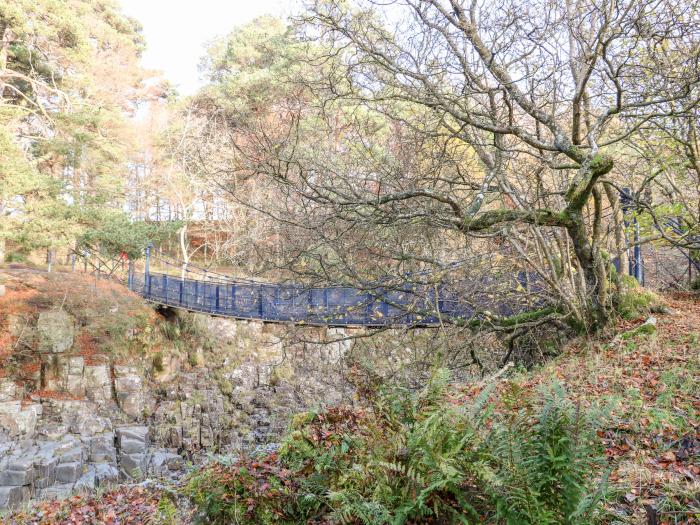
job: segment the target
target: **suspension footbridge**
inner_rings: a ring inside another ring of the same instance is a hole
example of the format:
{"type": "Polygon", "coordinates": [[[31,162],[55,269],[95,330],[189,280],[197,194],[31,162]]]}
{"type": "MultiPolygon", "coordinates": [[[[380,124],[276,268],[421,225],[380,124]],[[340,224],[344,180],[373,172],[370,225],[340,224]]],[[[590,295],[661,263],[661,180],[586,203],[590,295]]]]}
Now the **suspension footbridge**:
{"type": "Polygon", "coordinates": [[[471,288],[478,291],[469,294],[469,302],[457,288],[416,279],[393,285],[387,282],[369,283],[361,287],[338,286],[318,287],[292,283],[278,284],[236,279],[210,271],[187,266],[178,261],[171,260],[167,262],[173,268],[173,272],[153,272],[150,267],[151,254],[147,253],[145,270],[138,272],[131,266],[129,270],[128,287],[149,301],[161,305],[218,316],[260,321],[344,327],[434,326],[459,323],[485,315],[492,317],[506,317],[532,309],[527,293],[522,293],[519,301],[510,294],[494,294],[494,287],[525,291],[530,285],[531,277],[522,272],[508,278],[491,276],[485,277],[478,283],[471,283],[471,288]],[[491,293],[479,292],[488,289],[491,293]],[[186,268],[178,273],[178,268],[186,268]]]}

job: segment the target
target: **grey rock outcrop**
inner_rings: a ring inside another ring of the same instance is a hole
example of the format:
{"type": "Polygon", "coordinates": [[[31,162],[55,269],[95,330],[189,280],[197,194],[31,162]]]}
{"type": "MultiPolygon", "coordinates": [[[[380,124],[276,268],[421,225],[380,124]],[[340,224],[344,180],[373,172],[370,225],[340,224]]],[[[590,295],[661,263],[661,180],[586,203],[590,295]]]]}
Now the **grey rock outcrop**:
{"type": "Polygon", "coordinates": [[[11,439],[18,439],[23,437],[32,436],[35,432],[39,418],[43,412],[43,408],[41,404],[35,403],[26,404],[19,400],[0,402],[0,427],[11,439]]]}
{"type": "Polygon", "coordinates": [[[117,402],[122,411],[131,416],[137,418],[143,415],[145,404],[144,381],[144,373],[136,367],[128,366],[114,366],[114,388],[117,402]]]}
{"type": "Polygon", "coordinates": [[[152,477],[175,479],[183,475],[186,461],[198,461],[207,451],[230,452],[259,445],[287,426],[288,416],[318,402],[336,403],[344,396],[336,369],[350,348],[349,339],[343,339],[344,332],[309,328],[320,342],[327,336],[339,341],[330,343],[294,343],[285,332],[289,327],[269,327],[261,323],[205,318],[216,347],[182,349],[159,346],[160,363],[156,368],[153,351],[147,348],[125,356],[95,352],[76,343],[76,321],[63,310],[42,311],[28,341],[36,346],[35,362],[41,366],[21,381],[0,377],[0,508],[16,507],[33,498],[62,498],[76,491],[90,491],[117,483],[152,477]]]}
{"type": "Polygon", "coordinates": [[[130,426],[116,429],[117,445],[119,452],[118,462],[120,467],[120,474],[125,479],[140,479],[144,477],[147,472],[148,462],[148,427],[142,426],[130,426]]]}
{"type": "Polygon", "coordinates": [[[125,480],[139,480],[149,476],[177,478],[184,472],[184,459],[172,450],[154,449],[149,446],[147,426],[127,426],[87,437],[73,434],[66,435],[55,441],[38,441],[26,440],[0,446],[0,510],[19,507],[32,498],[46,499],[66,497],[74,492],[90,492],[98,488],[104,488],[125,480]]]}
{"type": "Polygon", "coordinates": [[[62,353],[70,349],[73,344],[75,333],[75,324],[74,320],[68,313],[61,309],[55,310],[44,311],[40,313],[36,326],[38,339],[38,351],[44,353],[62,353]]]}

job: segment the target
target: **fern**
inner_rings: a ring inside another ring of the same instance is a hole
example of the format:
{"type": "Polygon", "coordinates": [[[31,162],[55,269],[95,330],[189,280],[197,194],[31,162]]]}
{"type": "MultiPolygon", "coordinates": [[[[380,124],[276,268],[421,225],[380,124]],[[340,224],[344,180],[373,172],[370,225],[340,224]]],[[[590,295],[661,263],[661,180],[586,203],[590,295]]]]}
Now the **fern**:
{"type": "MultiPolygon", "coordinates": [[[[601,456],[595,453],[592,422],[586,420],[579,409],[568,400],[561,385],[556,384],[542,394],[543,404],[533,420],[525,410],[509,425],[501,425],[493,431],[490,450],[491,461],[496,467],[502,482],[497,485],[492,482],[486,486],[496,503],[496,518],[508,523],[577,524],[587,523],[590,512],[601,496],[586,496],[591,492],[592,475],[600,466],[601,456]]],[[[593,494],[601,495],[605,485],[592,490],[593,494]]]]}
{"type": "Polygon", "coordinates": [[[372,410],[357,412],[330,409],[294,425],[268,469],[272,476],[284,478],[261,495],[259,487],[269,485],[238,464],[218,466],[210,476],[199,474],[189,484],[196,501],[211,523],[225,523],[235,519],[239,523],[328,523],[391,525],[428,522],[464,524],[487,523],[510,525],[582,525],[590,522],[604,492],[605,484],[593,482],[601,471],[602,459],[594,443],[597,413],[583,412],[567,398],[564,388],[557,383],[528,398],[520,387],[513,386],[503,399],[508,410],[495,410],[489,400],[497,396],[493,389],[485,389],[474,401],[458,406],[447,402],[449,375],[438,370],[422,391],[410,395],[403,389],[380,388],[372,410]]]}

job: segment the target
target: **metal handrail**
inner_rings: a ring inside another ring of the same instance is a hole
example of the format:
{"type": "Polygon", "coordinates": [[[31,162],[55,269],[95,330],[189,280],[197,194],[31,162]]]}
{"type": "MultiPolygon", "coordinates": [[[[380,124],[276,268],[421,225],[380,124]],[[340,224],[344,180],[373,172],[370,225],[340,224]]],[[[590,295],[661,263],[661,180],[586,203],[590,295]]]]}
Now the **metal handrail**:
{"type": "MultiPolygon", "coordinates": [[[[457,294],[445,288],[408,284],[401,289],[374,289],[370,291],[348,287],[309,287],[297,284],[279,284],[240,282],[210,282],[194,279],[178,278],[162,273],[145,272],[137,274],[131,271],[128,282],[130,289],[152,302],[212,315],[276,322],[331,326],[361,326],[376,327],[399,326],[434,326],[477,318],[488,310],[490,316],[510,316],[532,308],[525,293],[522,301],[502,297],[498,299],[484,296],[469,303],[460,300],[457,294]]],[[[525,281],[522,275],[517,282],[525,281]]]]}

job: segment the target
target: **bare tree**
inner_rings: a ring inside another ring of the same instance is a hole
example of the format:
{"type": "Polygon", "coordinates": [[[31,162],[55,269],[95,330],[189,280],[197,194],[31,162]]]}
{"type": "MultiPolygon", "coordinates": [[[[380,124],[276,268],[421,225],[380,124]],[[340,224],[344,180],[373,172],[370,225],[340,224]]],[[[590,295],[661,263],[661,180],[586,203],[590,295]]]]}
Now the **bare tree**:
{"type": "Polygon", "coordinates": [[[585,318],[594,328],[607,324],[611,302],[603,223],[606,198],[615,209],[617,197],[605,187],[628,180],[615,166],[631,156],[625,145],[639,141],[650,128],[663,126],[670,117],[685,118],[697,108],[698,94],[700,24],[696,6],[663,1],[508,2],[496,8],[489,3],[452,0],[397,1],[382,9],[380,2],[355,2],[351,8],[333,0],[313,3],[302,21],[306,37],[326,41],[331,51],[323,58],[337,60],[336,75],[320,78],[318,86],[330,97],[355,101],[421,132],[446,135],[446,140],[466,144],[476,153],[481,168],[471,185],[426,187],[427,178],[417,177],[408,188],[388,187],[375,199],[359,202],[355,195],[339,192],[328,198],[328,188],[303,176],[304,190],[311,199],[322,195],[339,205],[373,206],[379,216],[388,217],[391,204],[408,200],[415,211],[435,206],[448,211],[441,225],[469,236],[511,224],[525,224],[538,230],[532,234],[549,246],[557,235],[541,231],[550,228],[566,233],[561,242],[570,242],[573,267],[584,279],[574,280],[585,318]],[[435,124],[425,129],[407,114],[415,105],[426,111],[435,124]]]}
{"type": "MultiPolygon", "coordinates": [[[[204,136],[230,155],[222,162],[200,157],[202,173],[258,214],[284,226],[285,250],[282,267],[307,280],[363,285],[369,282],[439,284],[453,274],[451,285],[487,319],[502,327],[521,326],[488,311],[479,294],[491,294],[507,301],[531,301],[530,293],[518,294],[512,278],[520,269],[539,273],[536,291],[543,318],[529,317],[533,324],[564,316],[595,331],[608,323],[618,292],[611,259],[622,256],[630,244],[625,235],[618,193],[630,185],[639,197],[659,161],[639,146],[646,142],[660,148],[659,135],[665,132],[679,148],[685,139],[676,136],[698,108],[700,25],[696,6],[662,0],[612,2],[598,1],[527,2],[512,0],[501,5],[453,0],[334,1],[313,2],[299,19],[292,52],[258,66],[274,72],[281,88],[247,112],[208,93],[195,100],[196,112],[207,121],[204,136]],[[273,181],[267,202],[252,202],[241,181],[262,178],[273,181]],[[305,42],[303,68],[282,67],[286,60],[300,60],[299,42],[305,42]]],[[[212,78],[231,99],[238,96],[227,83],[243,74],[245,63],[224,79],[212,78]]],[[[667,205],[684,188],[676,187],[662,198],[667,205]]],[[[668,236],[662,227],[653,237],[668,236]]]]}

